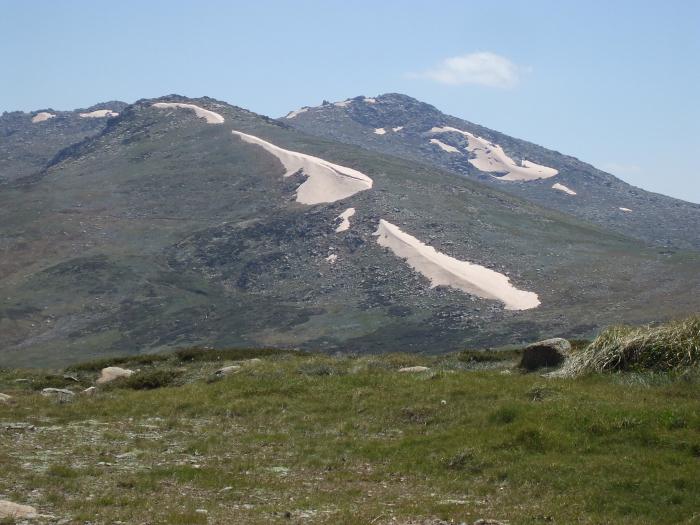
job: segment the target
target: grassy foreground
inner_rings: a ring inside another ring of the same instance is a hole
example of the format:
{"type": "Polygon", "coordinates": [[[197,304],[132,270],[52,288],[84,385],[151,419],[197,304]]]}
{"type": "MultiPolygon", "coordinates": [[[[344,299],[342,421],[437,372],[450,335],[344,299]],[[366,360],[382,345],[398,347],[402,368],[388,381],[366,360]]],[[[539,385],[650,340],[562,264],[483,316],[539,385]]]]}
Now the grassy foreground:
{"type": "Polygon", "coordinates": [[[515,361],[495,361],[495,355],[330,357],[287,354],[263,354],[261,363],[247,363],[236,373],[215,381],[213,371],[237,358],[237,354],[221,354],[217,363],[197,354],[121,363],[152,379],[102,387],[95,396],[77,395],[72,402],[59,404],[38,394],[44,386],[68,386],[77,391],[93,383],[99,363],[74,368],[68,375],[22,370],[0,371],[0,391],[14,397],[10,404],[0,404],[0,498],[35,506],[40,513],[55,516],[32,522],[158,524],[239,523],[432,524],[434,519],[471,523],[482,517],[513,524],[561,523],[638,524],[700,523],[700,380],[696,374],[610,374],[576,378],[548,378],[511,370],[515,361]],[[429,372],[397,373],[400,366],[429,365],[429,372]]]}

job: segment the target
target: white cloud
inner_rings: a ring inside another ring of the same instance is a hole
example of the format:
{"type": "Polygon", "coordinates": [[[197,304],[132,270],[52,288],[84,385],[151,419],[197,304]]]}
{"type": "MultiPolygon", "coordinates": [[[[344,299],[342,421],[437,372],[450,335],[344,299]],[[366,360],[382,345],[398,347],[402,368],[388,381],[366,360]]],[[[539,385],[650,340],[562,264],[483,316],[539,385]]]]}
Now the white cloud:
{"type": "Polygon", "coordinates": [[[430,79],[443,84],[452,85],[477,84],[491,87],[506,88],[513,87],[519,83],[521,74],[530,70],[515,64],[503,56],[489,52],[476,52],[459,56],[451,57],[443,60],[433,68],[414,76],[430,79]]]}

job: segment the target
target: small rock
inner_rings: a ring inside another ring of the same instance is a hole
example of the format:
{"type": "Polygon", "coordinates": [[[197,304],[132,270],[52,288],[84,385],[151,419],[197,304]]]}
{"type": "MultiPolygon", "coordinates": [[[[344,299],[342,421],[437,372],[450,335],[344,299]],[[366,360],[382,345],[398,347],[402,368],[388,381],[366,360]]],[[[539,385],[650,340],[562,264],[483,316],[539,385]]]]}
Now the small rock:
{"type": "Polygon", "coordinates": [[[106,367],[101,370],[101,376],[97,379],[96,384],[102,384],[107,383],[119,378],[125,377],[129,377],[135,373],[134,371],[117,367],[106,367]]]}
{"type": "Polygon", "coordinates": [[[206,515],[208,514],[208,511],[205,509],[197,509],[196,508],[195,513],[206,515]]]}
{"type": "Polygon", "coordinates": [[[66,389],[50,388],[45,388],[40,392],[43,396],[52,398],[59,402],[66,402],[72,400],[76,393],[66,389]]]}
{"type": "Polygon", "coordinates": [[[430,370],[430,368],[429,367],[421,366],[412,366],[410,367],[405,367],[398,370],[398,372],[403,373],[415,373],[424,372],[430,370]]]}
{"type": "Polygon", "coordinates": [[[475,521],[473,525],[506,525],[502,522],[497,520],[489,519],[480,519],[476,521],[475,521]]]}
{"type": "Polygon", "coordinates": [[[81,394],[88,396],[94,396],[97,390],[96,387],[92,386],[82,391],[81,394]]]}
{"type": "Polygon", "coordinates": [[[550,367],[559,365],[569,356],[571,349],[571,344],[566,339],[560,338],[553,338],[533,343],[527,346],[524,350],[520,366],[527,370],[535,370],[542,367],[550,367]]]}
{"type": "Polygon", "coordinates": [[[250,365],[257,365],[262,364],[263,361],[261,359],[257,358],[252,358],[243,362],[243,364],[250,365]]]}
{"type": "Polygon", "coordinates": [[[12,396],[2,393],[0,393],[0,403],[10,403],[12,399],[12,396]]]}
{"type": "Polygon", "coordinates": [[[7,518],[21,518],[30,519],[38,517],[36,509],[27,505],[22,505],[5,500],[0,500],[0,518],[4,519],[7,518]]]}
{"type": "Polygon", "coordinates": [[[215,375],[220,376],[224,376],[229,375],[238,371],[241,369],[241,365],[232,365],[230,366],[222,367],[215,372],[215,375]]]}

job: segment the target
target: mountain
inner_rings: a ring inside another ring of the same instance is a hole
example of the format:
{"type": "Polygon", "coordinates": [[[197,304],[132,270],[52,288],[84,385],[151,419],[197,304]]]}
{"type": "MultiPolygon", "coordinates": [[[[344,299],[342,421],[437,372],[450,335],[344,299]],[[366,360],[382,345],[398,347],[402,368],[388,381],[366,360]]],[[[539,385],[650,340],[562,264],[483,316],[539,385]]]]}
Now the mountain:
{"type": "Polygon", "coordinates": [[[630,185],[577,159],[443,113],[431,105],[402,94],[386,94],[374,98],[360,97],[314,107],[307,107],[291,112],[280,121],[304,132],[451,171],[545,207],[567,213],[592,224],[636,238],[671,251],[679,249],[700,249],[700,205],[645,191],[630,185]]]}
{"type": "Polygon", "coordinates": [[[108,117],[117,113],[127,106],[124,102],[112,101],[86,108],[70,111],[58,111],[48,108],[29,113],[19,111],[3,113],[0,117],[0,188],[5,184],[35,174],[46,166],[59,151],[88,137],[92,137],[102,132],[108,121],[108,117]]]}
{"type": "MultiPolygon", "coordinates": [[[[33,124],[31,115],[11,113],[0,117],[2,130],[15,129],[27,155],[1,165],[0,204],[0,365],[53,366],[98,356],[159,351],[195,345],[303,348],[322,351],[381,352],[385,351],[444,352],[472,345],[498,345],[557,335],[584,337],[612,321],[644,322],[697,311],[700,304],[700,254],[690,250],[664,250],[523,199],[450,170],[307,134],[283,123],[210,98],[193,99],[172,95],[112,109],[119,115],[91,120],[70,114],[59,128],[59,116],[33,124]],[[71,133],[81,141],[69,145],[71,133]]],[[[13,149],[3,137],[3,158],[13,149]]],[[[532,158],[546,165],[550,158],[532,158]]]]}

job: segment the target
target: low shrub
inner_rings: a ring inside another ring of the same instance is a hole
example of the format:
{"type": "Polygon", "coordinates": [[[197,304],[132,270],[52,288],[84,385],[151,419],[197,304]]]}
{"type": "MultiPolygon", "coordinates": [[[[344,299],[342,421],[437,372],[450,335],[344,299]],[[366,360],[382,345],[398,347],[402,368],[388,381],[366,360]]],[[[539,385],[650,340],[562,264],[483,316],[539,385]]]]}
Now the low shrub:
{"type": "Polygon", "coordinates": [[[217,349],[197,347],[180,349],[174,352],[175,357],[180,361],[185,363],[194,362],[205,362],[232,361],[266,357],[283,354],[306,355],[306,354],[295,350],[281,349],[272,349],[238,348],[217,349]]]}
{"type": "Polygon", "coordinates": [[[132,367],[147,366],[152,365],[166,361],[172,357],[167,354],[141,354],[111,358],[102,358],[95,360],[87,361],[70,366],[67,370],[87,372],[95,372],[110,366],[132,367]]]}
{"type": "Polygon", "coordinates": [[[172,385],[182,372],[170,369],[154,369],[136,373],[127,378],[119,379],[114,382],[115,386],[137,390],[148,390],[155,389],[172,385]]]}
{"type": "Polygon", "coordinates": [[[519,350],[465,350],[457,353],[457,359],[462,362],[471,363],[488,363],[508,361],[514,360],[520,357],[521,353],[519,350]]]}

